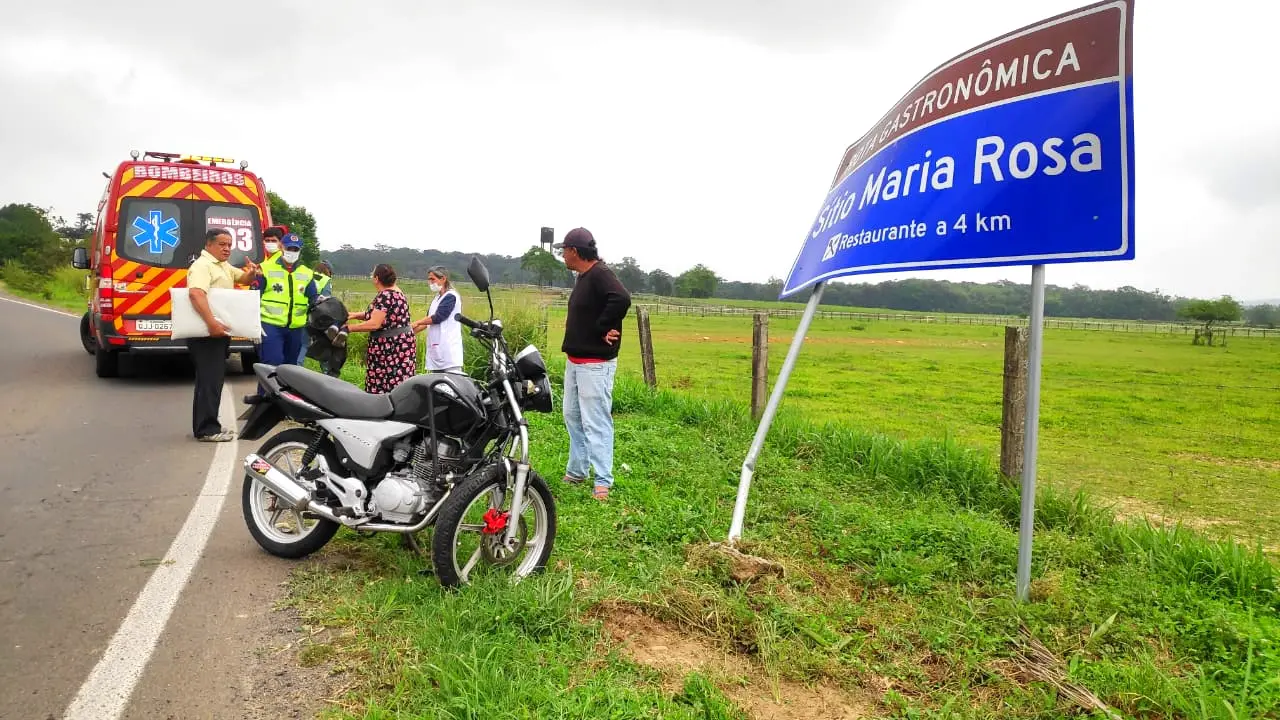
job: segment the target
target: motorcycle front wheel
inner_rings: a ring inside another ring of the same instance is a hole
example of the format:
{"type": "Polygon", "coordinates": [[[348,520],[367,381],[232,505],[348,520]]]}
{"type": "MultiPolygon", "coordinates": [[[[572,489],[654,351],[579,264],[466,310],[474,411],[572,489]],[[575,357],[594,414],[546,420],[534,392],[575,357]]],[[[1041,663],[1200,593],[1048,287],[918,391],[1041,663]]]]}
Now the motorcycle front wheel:
{"type": "Polygon", "coordinates": [[[519,579],[540,571],[545,567],[552,550],[556,529],[556,511],[553,497],[546,483],[537,473],[529,471],[523,509],[517,513],[511,510],[511,493],[502,472],[482,472],[460,484],[445,501],[432,533],[432,559],[435,573],[443,586],[452,587],[468,584],[482,574],[503,573],[519,579]],[[519,522],[515,542],[509,546],[504,543],[505,527],[512,522],[519,522]]]}
{"type": "MultiPolygon", "coordinates": [[[[249,532],[263,549],[274,556],[291,559],[302,558],[320,549],[333,537],[338,528],[338,524],[305,511],[296,511],[285,506],[278,496],[263,484],[246,474],[242,490],[242,510],[249,532]]],[[[258,452],[261,457],[304,486],[312,489],[312,483],[298,480],[304,454],[314,436],[314,431],[302,428],[294,428],[278,433],[265,441],[258,452]]],[[[332,468],[337,466],[331,452],[325,447],[326,460],[332,468]]]]}

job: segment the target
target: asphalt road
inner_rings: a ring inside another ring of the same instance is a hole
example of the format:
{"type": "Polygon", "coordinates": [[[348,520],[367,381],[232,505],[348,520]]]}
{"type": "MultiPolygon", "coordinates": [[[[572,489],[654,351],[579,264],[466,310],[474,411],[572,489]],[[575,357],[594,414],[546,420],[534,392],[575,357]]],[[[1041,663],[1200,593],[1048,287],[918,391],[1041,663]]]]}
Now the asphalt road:
{"type": "MultiPolygon", "coordinates": [[[[245,530],[239,502],[242,475],[234,473],[233,460],[256,448],[246,445],[222,450],[214,464],[217,445],[198,443],[190,437],[193,376],[184,357],[136,364],[130,376],[106,381],[95,376],[92,358],[79,345],[77,318],[0,300],[0,487],[0,719],[62,718],[78,694],[95,694],[87,681],[118,635],[130,635],[136,644],[125,646],[131,658],[151,651],[119,716],[133,718],[228,718],[293,716],[305,703],[294,700],[286,710],[262,706],[262,649],[276,646],[291,629],[272,609],[291,565],[262,553],[245,530]],[[205,533],[189,551],[188,573],[167,583],[177,600],[163,613],[137,598],[181,562],[175,537],[187,530],[195,505],[208,509],[205,533]],[[158,632],[149,639],[142,630],[150,620],[158,632]]],[[[242,409],[237,398],[251,387],[247,378],[229,374],[223,408],[224,425],[234,427],[230,415],[242,409]]],[[[128,671],[107,667],[106,685],[117,686],[128,671]]]]}

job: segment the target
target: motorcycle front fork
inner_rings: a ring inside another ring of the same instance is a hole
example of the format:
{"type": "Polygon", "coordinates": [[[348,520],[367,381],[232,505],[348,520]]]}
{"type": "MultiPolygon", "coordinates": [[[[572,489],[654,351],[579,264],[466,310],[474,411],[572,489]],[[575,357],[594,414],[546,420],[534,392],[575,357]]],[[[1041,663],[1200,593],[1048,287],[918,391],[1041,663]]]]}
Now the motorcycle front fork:
{"type": "Polygon", "coordinates": [[[516,544],[519,525],[519,519],[522,514],[524,506],[524,497],[527,487],[528,474],[531,466],[526,463],[516,463],[515,470],[515,482],[512,492],[511,515],[505,529],[504,544],[508,547],[512,547],[516,544]]]}

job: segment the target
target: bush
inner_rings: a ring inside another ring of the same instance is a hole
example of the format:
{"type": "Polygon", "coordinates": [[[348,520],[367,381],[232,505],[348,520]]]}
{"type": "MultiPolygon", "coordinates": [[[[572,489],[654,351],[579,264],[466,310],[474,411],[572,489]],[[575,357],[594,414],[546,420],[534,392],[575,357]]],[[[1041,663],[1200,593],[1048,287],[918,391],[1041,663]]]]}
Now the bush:
{"type": "Polygon", "coordinates": [[[17,292],[29,294],[44,294],[49,278],[31,270],[16,261],[10,261],[5,264],[0,272],[0,277],[8,287],[17,292]]]}
{"type": "Polygon", "coordinates": [[[73,308],[83,308],[88,298],[88,293],[86,289],[86,272],[68,266],[58,267],[46,282],[44,297],[60,305],[73,308]]]}

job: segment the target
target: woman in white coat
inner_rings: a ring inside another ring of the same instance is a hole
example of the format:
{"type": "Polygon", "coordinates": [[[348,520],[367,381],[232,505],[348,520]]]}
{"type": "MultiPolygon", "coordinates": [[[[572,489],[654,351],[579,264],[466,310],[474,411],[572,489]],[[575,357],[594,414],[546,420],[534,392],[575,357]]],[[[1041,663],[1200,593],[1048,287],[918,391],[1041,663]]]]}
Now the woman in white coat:
{"type": "Polygon", "coordinates": [[[455,319],[455,315],[462,312],[461,298],[449,280],[447,270],[442,266],[434,266],[428,272],[427,279],[435,296],[431,303],[428,316],[414,323],[415,332],[427,331],[425,366],[426,372],[463,372],[463,341],[461,324],[455,319]]]}

